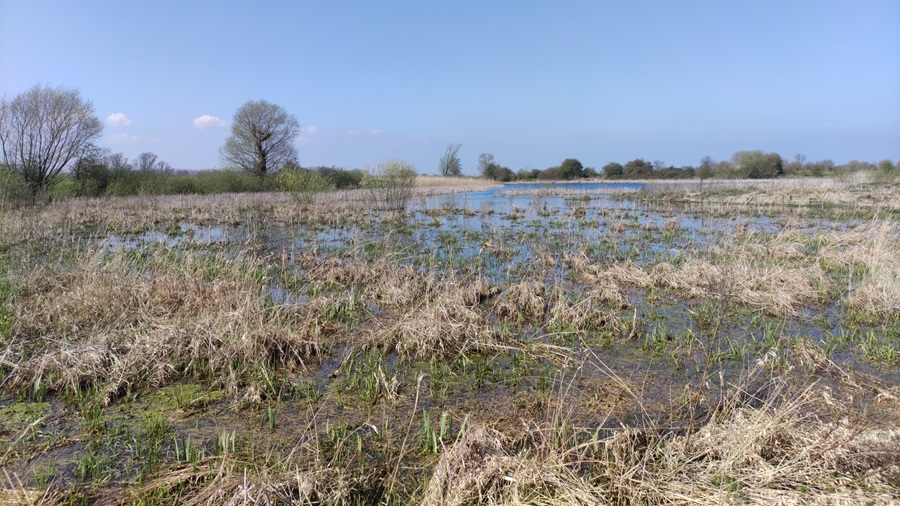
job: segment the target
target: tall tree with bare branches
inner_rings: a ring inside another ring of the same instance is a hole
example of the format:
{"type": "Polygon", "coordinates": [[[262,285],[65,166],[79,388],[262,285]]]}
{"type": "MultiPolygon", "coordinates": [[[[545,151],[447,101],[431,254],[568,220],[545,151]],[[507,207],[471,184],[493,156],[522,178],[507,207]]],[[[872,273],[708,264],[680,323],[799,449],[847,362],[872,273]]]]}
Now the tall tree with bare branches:
{"type": "Polygon", "coordinates": [[[5,166],[21,175],[29,185],[33,197],[45,191],[54,178],[92,148],[94,142],[102,133],[103,125],[95,113],[92,102],[84,100],[76,89],[54,88],[38,84],[9,101],[4,97],[0,103],[0,153],[5,166]]]}
{"type": "Polygon", "coordinates": [[[232,133],[221,150],[221,157],[225,165],[242,170],[261,177],[276,172],[286,165],[296,163],[297,152],[293,142],[300,132],[300,126],[296,118],[277,105],[262,100],[247,102],[236,111],[232,124],[232,133]]]}
{"type": "Polygon", "coordinates": [[[452,143],[447,146],[446,150],[439,162],[439,171],[442,176],[457,176],[461,175],[461,162],[458,155],[461,145],[452,143]]]}

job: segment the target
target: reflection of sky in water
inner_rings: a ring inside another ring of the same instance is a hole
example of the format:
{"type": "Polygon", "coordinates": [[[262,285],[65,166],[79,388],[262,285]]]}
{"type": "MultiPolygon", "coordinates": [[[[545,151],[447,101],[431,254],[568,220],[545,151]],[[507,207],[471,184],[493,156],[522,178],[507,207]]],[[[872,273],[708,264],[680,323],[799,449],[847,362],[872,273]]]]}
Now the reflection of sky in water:
{"type": "MultiPolygon", "coordinates": [[[[251,244],[293,257],[307,251],[360,254],[364,256],[386,251],[399,261],[417,265],[456,268],[476,268],[484,275],[500,281],[525,274],[536,259],[559,262],[565,255],[585,253],[597,262],[627,260],[642,264],[675,259],[691,249],[708,247],[741,225],[754,232],[775,233],[783,228],[785,218],[713,216],[679,210],[673,207],[657,209],[622,196],[614,197],[606,193],[612,188],[638,189],[644,185],[636,183],[562,183],[553,187],[577,191],[569,195],[508,195],[520,190],[551,189],[547,184],[524,183],[483,191],[415,198],[409,203],[407,220],[399,224],[365,223],[334,228],[289,227],[253,221],[233,226],[201,226],[185,223],[174,229],[149,231],[142,234],[126,236],[109,235],[105,242],[110,249],[135,248],[151,244],[241,247],[251,244]],[[672,230],[666,230],[670,222],[678,225],[672,230]]],[[[848,224],[822,220],[803,219],[804,229],[809,231],[845,228],[848,224]]]]}
{"type": "MultiPolygon", "coordinates": [[[[110,249],[137,248],[147,245],[208,248],[235,254],[249,247],[258,248],[276,259],[291,261],[305,252],[372,259],[385,255],[396,261],[425,269],[460,269],[483,276],[489,282],[497,284],[511,283],[523,279],[538,279],[552,285],[556,282],[577,293],[587,288],[574,280],[563,259],[568,255],[584,255],[596,263],[630,261],[644,265],[678,259],[730,239],[738,227],[757,233],[777,233],[788,225],[807,234],[852,228],[862,221],[776,216],[714,216],[670,206],[651,206],[604,192],[610,185],[567,185],[579,190],[579,194],[547,196],[497,194],[514,190],[542,188],[545,184],[508,185],[501,189],[412,199],[405,219],[399,222],[362,217],[359,223],[334,227],[290,226],[253,220],[237,225],[208,226],[183,223],[178,227],[126,236],[109,235],[104,242],[110,249]]],[[[840,300],[814,308],[801,308],[801,317],[771,318],[751,312],[737,316],[721,332],[736,342],[765,342],[767,333],[798,335],[821,341],[840,326],[840,300]],[[813,320],[824,315],[827,321],[813,320]]],[[[662,304],[636,289],[628,296],[648,334],[658,325],[669,333],[692,327],[695,299],[677,300],[662,304]]],[[[302,307],[311,300],[306,288],[292,283],[292,288],[283,287],[277,278],[262,291],[270,304],[294,308],[302,307]]],[[[864,371],[871,367],[849,352],[834,357],[864,371]]],[[[638,367],[623,355],[622,368],[638,367]]],[[[379,308],[368,303],[368,312],[377,313],[379,308]]]]}

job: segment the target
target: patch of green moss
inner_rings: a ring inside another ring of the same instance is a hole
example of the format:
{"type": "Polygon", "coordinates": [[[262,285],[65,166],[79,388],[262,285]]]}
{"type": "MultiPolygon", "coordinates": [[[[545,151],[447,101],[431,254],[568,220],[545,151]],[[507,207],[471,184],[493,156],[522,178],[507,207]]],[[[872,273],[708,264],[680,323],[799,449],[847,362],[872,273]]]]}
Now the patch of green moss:
{"type": "Polygon", "coordinates": [[[201,384],[187,383],[170,385],[156,390],[125,405],[121,406],[118,415],[127,419],[134,418],[147,419],[153,416],[161,416],[169,420],[186,417],[193,411],[202,409],[211,404],[221,401],[224,397],[224,392],[220,390],[208,390],[201,384]]]}
{"type": "Polygon", "coordinates": [[[26,426],[43,417],[48,415],[51,410],[51,405],[47,402],[37,402],[19,401],[0,408],[0,423],[10,428],[21,428],[26,426]]]}

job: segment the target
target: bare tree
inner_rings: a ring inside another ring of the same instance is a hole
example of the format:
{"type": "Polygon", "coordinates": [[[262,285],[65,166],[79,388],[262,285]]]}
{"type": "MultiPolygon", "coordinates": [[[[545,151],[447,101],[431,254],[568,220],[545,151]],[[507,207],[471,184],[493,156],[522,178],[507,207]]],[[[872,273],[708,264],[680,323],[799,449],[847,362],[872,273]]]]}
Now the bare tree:
{"type": "Polygon", "coordinates": [[[716,162],[711,156],[707,155],[702,158],[700,162],[700,165],[697,171],[697,176],[700,180],[711,178],[715,172],[716,162]]]}
{"type": "Polygon", "coordinates": [[[126,156],[120,152],[110,154],[107,158],[107,164],[111,170],[120,172],[129,170],[132,168],[126,156]]]}
{"type": "Polygon", "coordinates": [[[483,153],[479,155],[478,168],[479,174],[486,178],[489,171],[489,167],[495,162],[495,158],[493,154],[489,153],[483,153]]]}
{"type": "Polygon", "coordinates": [[[94,141],[102,134],[103,125],[95,113],[91,102],[83,100],[76,89],[53,88],[39,84],[10,100],[4,98],[0,104],[0,146],[4,165],[20,174],[29,185],[33,197],[45,190],[56,176],[71,165],[92,147],[94,141]]]}
{"type": "Polygon", "coordinates": [[[458,154],[462,144],[454,144],[452,143],[448,145],[446,150],[439,163],[439,168],[441,176],[457,176],[461,175],[461,163],[458,154]]]}
{"type": "Polygon", "coordinates": [[[157,172],[169,175],[174,174],[175,170],[170,164],[164,161],[159,161],[156,166],[156,172],[157,172]]]}
{"type": "Polygon", "coordinates": [[[806,155],[799,153],[794,155],[792,163],[786,164],[787,165],[786,169],[791,172],[799,172],[803,170],[805,165],[806,159],[806,155]]]}
{"type": "Polygon", "coordinates": [[[136,159],[135,157],[134,163],[136,170],[142,171],[146,172],[153,171],[157,168],[158,160],[158,156],[150,152],[141,152],[136,159]]]}
{"type": "Polygon", "coordinates": [[[243,170],[261,177],[276,172],[289,163],[296,163],[297,152],[293,142],[300,132],[300,125],[294,116],[289,114],[280,106],[264,101],[249,101],[238,109],[233,118],[232,133],[221,150],[221,157],[225,165],[243,170]]]}

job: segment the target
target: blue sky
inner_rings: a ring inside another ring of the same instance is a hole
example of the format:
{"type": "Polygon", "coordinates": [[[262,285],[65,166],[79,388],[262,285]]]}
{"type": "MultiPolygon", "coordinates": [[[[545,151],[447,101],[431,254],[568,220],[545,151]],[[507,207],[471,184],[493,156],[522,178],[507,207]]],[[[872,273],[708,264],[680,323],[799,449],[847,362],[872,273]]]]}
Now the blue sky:
{"type": "Polygon", "coordinates": [[[493,152],[498,162],[511,168],[546,168],[572,156],[595,168],[640,157],[676,165],[697,164],[705,154],[722,161],[738,150],[754,149],[835,161],[900,159],[900,1],[561,1],[557,2],[289,1],[239,2],[207,1],[86,1],[0,0],[0,94],[11,97],[38,83],[77,88],[107,123],[101,144],[130,158],[149,150],[178,169],[216,168],[233,112],[247,100],[269,100],[295,115],[304,129],[297,143],[301,164],[360,168],[392,156],[412,161],[421,172],[434,173],[447,143],[460,143],[463,172],[475,174],[479,152],[493,152]]]}

